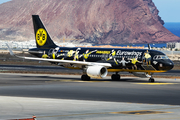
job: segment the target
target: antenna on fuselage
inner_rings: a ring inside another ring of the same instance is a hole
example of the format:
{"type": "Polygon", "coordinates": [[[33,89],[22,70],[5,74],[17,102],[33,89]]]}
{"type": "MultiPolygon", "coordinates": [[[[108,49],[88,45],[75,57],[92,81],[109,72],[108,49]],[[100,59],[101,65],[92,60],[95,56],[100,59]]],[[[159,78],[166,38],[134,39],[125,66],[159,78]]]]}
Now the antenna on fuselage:
{"type": "Polygon", "coordinates": [[[148,45],[148,49],[151,50],[151,47],[149,43],[148,45]]]}

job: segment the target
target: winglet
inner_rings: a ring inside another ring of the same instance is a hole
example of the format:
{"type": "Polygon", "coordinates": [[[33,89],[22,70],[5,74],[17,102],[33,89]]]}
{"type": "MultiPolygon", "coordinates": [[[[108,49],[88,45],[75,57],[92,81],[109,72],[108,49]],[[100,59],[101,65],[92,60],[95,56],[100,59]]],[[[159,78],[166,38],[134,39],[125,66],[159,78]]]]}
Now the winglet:
{"type": "Polygon", "coordinates": [[[10,55],[15,56],[15,55],[12,50],[6,42],[6,44],[10,53],[10,55]]]}
{"type": "Polygon", "coordinates": [[[151,50],[151,47],[149,43],[148,45],[148,49],[151,50]]]}

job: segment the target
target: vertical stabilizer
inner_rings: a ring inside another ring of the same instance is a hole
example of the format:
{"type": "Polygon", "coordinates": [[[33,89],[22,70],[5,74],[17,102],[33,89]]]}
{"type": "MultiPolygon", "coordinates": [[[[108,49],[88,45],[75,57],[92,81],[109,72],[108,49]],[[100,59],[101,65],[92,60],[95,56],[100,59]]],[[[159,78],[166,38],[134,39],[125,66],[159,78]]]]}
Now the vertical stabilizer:
{"type": "Polygon", "coordinates": [[[37,48],[53,48],[58,46],[56,45],[55,44],[52,40],[43,24],[40,18],[39,19],[39,15],[32,15],[33,24],[34,28],[35,37],[37,48]]]}

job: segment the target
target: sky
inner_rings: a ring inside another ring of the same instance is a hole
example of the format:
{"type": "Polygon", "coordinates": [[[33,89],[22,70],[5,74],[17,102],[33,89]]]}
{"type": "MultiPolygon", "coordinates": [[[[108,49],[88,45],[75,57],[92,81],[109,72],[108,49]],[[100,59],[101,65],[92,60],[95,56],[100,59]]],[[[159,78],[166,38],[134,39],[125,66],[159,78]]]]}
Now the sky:
{"type": "Polygon", "coordinates": [[[159,15],[162,19],[163,20],[165,21],[163,22],[180,22],[180,14],[179,16],[180,6],[179,8],[180,4],[180,0],[152,0],[159,11],[159,15]]]}
{"type": "MultiPolygon", "coordinates": [[[[180,6],[179,8],[180,4],[180,0],[152,0],[155,4],[156,6],[159,11],[159,15],[162,19],[163,20],[165,21],[163,22],[180,22],[180,14],[179,16],[180,6]]],[[[0,4],[1,4],[5,2],[9,1],[11,0],[0,0],[0,4]]]]}
{"type": "Polygon", "coordinates": [[[5,3],[3,2],[12,1],[10,0],[0,0],[0,4],[5,3]]]}

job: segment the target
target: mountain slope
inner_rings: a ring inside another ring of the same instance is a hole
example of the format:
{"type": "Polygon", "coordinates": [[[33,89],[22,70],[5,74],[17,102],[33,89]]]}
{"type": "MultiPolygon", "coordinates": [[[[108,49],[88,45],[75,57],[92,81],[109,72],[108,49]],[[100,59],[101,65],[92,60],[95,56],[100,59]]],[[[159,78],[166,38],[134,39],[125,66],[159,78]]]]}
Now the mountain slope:
{"type": "Polygon", "coordinates": [[[48,30],[51,36],[54,40],[59,41],[64,38],[71,39],[81,39],[85,42],[88,42],[98,44],[111,44],[134,43],[147,43],[176,41],[180,40],[180,38],[174,35],[162,26],[163,22],[158,15],[158,11],[155,6],[152,0],[14,0],[0,5],[0,39],[9,40],[25,40],[34,39],[34,32],[32,26],[31,14],[38,14],[44,23],[48,30]]]}

